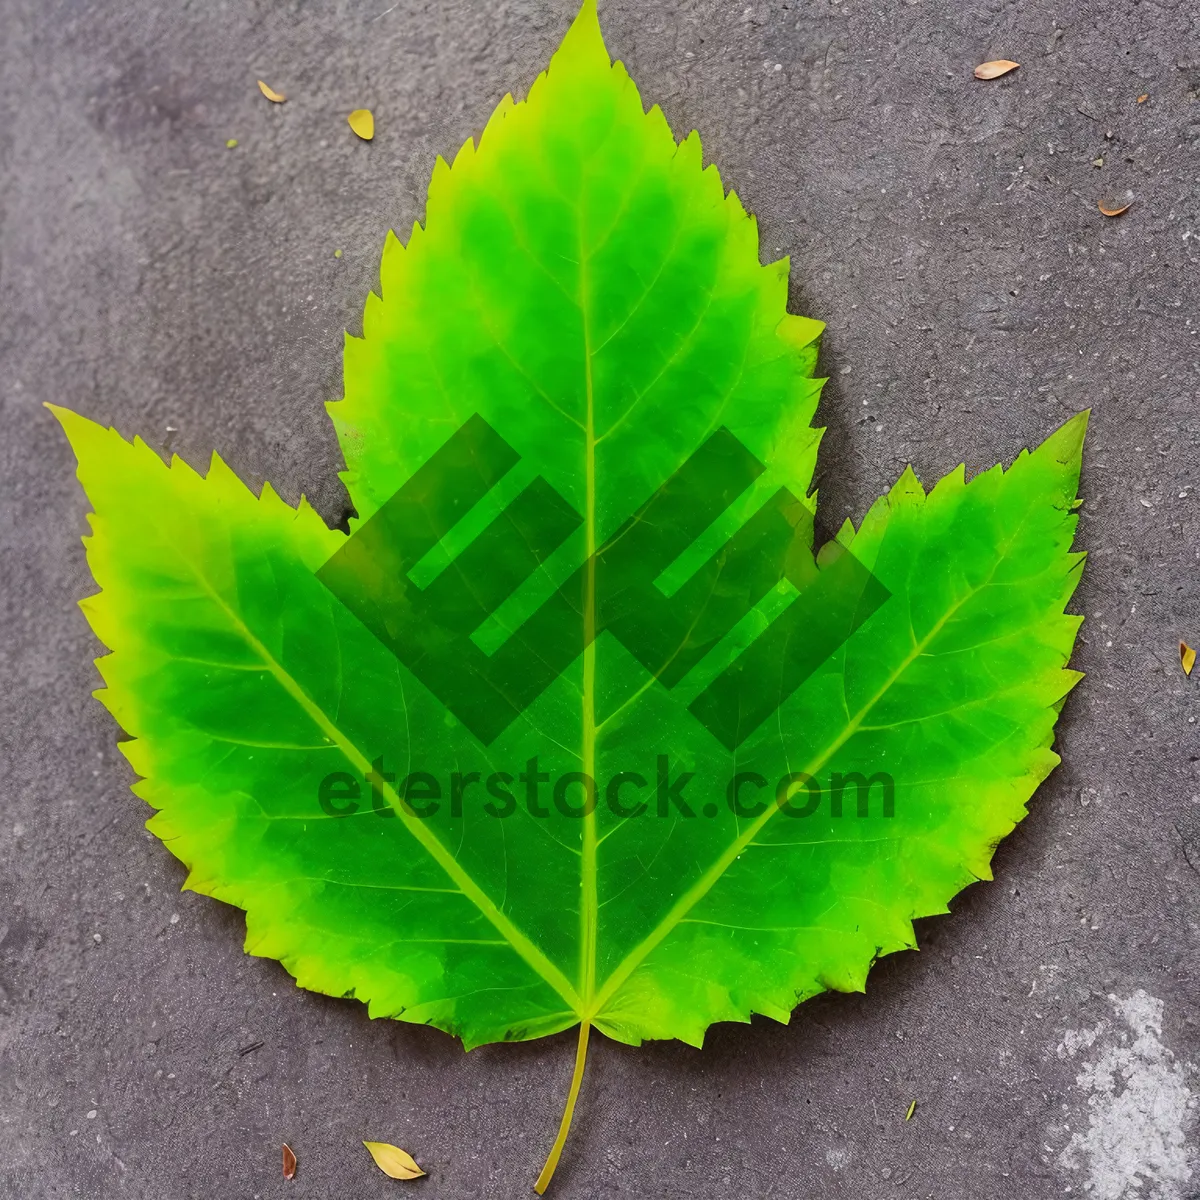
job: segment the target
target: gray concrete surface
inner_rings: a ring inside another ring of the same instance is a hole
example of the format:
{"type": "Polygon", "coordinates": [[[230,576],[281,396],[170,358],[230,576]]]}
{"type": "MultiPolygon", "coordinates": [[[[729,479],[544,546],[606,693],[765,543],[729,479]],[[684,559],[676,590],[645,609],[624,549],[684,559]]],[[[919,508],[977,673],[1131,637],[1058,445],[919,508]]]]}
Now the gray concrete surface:
{"type": "MultiPolygon", "coordinates": [[[[824,529],[862,511],[909,459],[927,482],[964,460],[972,470],[1012,457],[1080,408],[1094,406],[1079,542],[1092,553],[1075,607],[1088,616],[1075,663],[1088,673],[1059,725],[1063,764],[997,858],[997,882],[970,888],[948,917],[922,923],[923,952],[892,957],[874,971],[866,997],[825,996],[800,1008],[790,1026],[717,1027],[705,1047],[596,1045],[557,1196],[700,1197],[1179,1200],[1200,1195],[1195,1067],[1200,1061],[1200,673],[1187,681],[1176,663],[1180,636],[1200,645],[1200,9],[1184,0],[1065,3],[1061,0],[603,1],[608,43],[680,133],[692,127],[761,222],[765,250],[794,256],[793,308],[825,319],[822,486],[824,529]],[[973,65],[1003,55],[1024,65],[1004,82],[975,83],[973,65]],[[1129,213],[1106,221],[1095,201],[1131,188],[1129,213]]],[[[179,890],[182,869],[145,831],[112,721],[92,699],[96,646],[74,601],[91,591],[80,543],[85,511],[67,446],[40,403],[61,402],[202,465],[214,446],[254,485],[269,477],[291,502],[304,491],[331,522],[345,515],[337,449],[320,405],[340,392],[340,330],[357,328],[385,233],[419,218],[432,159],[480,129],[501,94],[526,88],[567,27],[574,0],[289,0],[280,3],[0,0],[0,393],[3,796],[0,802],[0,1198],[374,1198],[404,1191],[374,1171],[357,1139],[392,1139],[415,1150],[431,1174],[412,1193],[438,1198],[525,1196],[557,1123],[573,1052],[572,1036],[470,1053],[437,1031],[368,1020],[363,1007],[298,992],[279,965],[242,956],[240,913],[179,890]],[[360,104],[377,110],[376,142],[355,143],[343,115],[360,104]],[[280,1179],[279,1143],[299,1151],[299,1179],[280,1179]],[[291,93],[282,109],[260,99],[258,75],[291,93]]]]}

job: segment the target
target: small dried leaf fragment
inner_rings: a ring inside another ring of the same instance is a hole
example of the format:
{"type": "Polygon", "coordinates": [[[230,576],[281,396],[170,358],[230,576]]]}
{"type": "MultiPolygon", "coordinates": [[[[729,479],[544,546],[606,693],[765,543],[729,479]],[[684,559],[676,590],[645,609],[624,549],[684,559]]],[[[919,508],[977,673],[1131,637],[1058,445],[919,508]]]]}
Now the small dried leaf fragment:
{"type": "Polygon", "coordinates": [[[1190,676],[1196,661],[1197,652],[1185,642],[1181,640],[1179,644],[1180,662],[1185,675],[1190,676]]]}
{"type": "Polygon", "coordinates": [[[287,1181],[295,1178],[297,1167],[297,1159],[295,1154],[292,1150],[289,1145],[285,1143],[282,1147],[283,1176],[287,1181]]]}
{"type": "Polygon", "coordinates": [[[983,63],[976,67],[974,71],[975,78],[983,80],[991,80],[1002,76],[1018,68],[1021,64],[1010,60],[1000,59],[983,63]]]}
{"type": "Polygon", "coordinates": [[[352,130],[360,139],[370,141],[374,136],[374,120],[373,113],[368,109],[359,109],[350,113],[347,119],[352,130]]]}
{"type": "Polygon", "coordinates": [[[401,1180],[410,1180],[426,1175],[408,1152],[391,1144],[363,1141],[364,1145],[381,1171],[391,1178],[401,1180]]]}
{"type": "Polygon", "coordinates": [[[1148,94],[1141,94],[1136,98],[1136,103],[1140,105],[1146,102],[1149,98],[1148,94]]]}
{"type": "Polygon", "coordinates": [[[1124,213],[1131,207],[1132,197],[1122,197],[1120,198],[1109,198],[1098,200],[1098,207],[1100,212],[1107,217],[1116,217],[1124,213]]]}
{"type": "Polygon", "coordinates": [[[281,104],[286,101],[286,95],[282,93],[277,92],[267,85],[263,80],[259,79],[256,83],[264,97],[274,103],[281,104]]]}

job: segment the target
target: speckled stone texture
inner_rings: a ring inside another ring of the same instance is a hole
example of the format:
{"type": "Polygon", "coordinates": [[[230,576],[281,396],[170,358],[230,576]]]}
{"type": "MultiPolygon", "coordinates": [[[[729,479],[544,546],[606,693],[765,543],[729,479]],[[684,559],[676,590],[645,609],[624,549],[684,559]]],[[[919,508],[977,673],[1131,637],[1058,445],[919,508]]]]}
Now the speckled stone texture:
{"type": "MultiPolygon", "coordinates": [[[[1064,759],[996,860],[997,882],[969,888],[948,916],[921,923],[922,951],[881,962],[864,996],[828,995],[801,1007],[788,1028],[765,1020],[713,1029],[706,1047],[596,1043],[557,1197],[1035,1200],[1066,1195],[1174,1200],[1200,1195],[1194,1066],[1200,1059],[1200,673],[1186,680],[1177,662],[1179,637],[1200,645],[1200,9],[1185,0],[1152,2],[601,0],[608,43],[680,134],[698,127],[710,157],[760,220],[765,257],[793,256],[793,309],[825,320],[821,529],[863,512],[909,460],[927,483],[964,461],[972,473],[1037,442],[1079,408],[1094,407],[1078,543],[1091,557],[1073,608],[1087,616],[1074,664],[1087,673],[1058,726],[1064,759]],[[996,56],[1020,60],[1018,73],[980,84],[971,68],[996,56]],[[1096,201],[1132,190],[1126,215],[1106,220],[1096,201]]],[[[505,90],[522,94],[566,30],[574,0],[0,1],[0,718],[0,1196],[3,1200],[384,1197],[403,1189],[376,1172],[358,1139],[393,1140],[413,1150],[430,1174],[413,1192],[443,1199],[525,1197],[554,1133],[573,1059],[573,1035],[470,1053],[437,1031],[369,1020],[362,1006],[299,992],[278,964],[243,957],[241,913],[179,890],[183,870],[146,831],[112,720],[94,700],[96,644],[74,602],[92,590],[79,540],[86,510],[67,445],[41,402],[63,403],[202,467],[215,447],[252,486],[268,478],[291,503],[305,492],[330,522],[346,515],[338,451],[321,402],[339,396],[342,328],[356,329],[388,226],[404,233],[420,215],[432,161],[478,131],[505,90]],[[357,142],[344,115],[360,105],[376,110],[376,141],[357,142]],[[278,1147],[286,1139],[300,1155],[299,1178],[284,1185],[278,1147]],[[259,96],[258,76],[291,96],[282,108],[259,96]]]]}

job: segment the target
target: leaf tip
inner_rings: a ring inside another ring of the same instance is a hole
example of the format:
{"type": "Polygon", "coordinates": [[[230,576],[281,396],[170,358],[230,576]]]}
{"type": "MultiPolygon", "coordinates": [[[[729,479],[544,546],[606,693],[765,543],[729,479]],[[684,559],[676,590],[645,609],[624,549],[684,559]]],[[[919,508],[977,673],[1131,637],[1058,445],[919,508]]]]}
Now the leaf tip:
{"type": "Polygon", "coordinates": [[[560,56],[583,59],[594,56],[597,50],[603,58],[606,65],[611,65],[611,59],[605,46],[599,19],[596,0],[584,0],[559,48],[551,61],[551,69],[560,56]]]}
{"type": "Polygon", "coordinates": [[[77,458],[81,456],[82,449],[86,441],[96,438],[110,431],[99,424],[68,408],[44,401],[45,406],[58,422],[77,458]]]}
{"type": "Polygon", "coordinates": [[[49,411],[64,429],[73,422],[86,420],[72,410],[50,402],[43,402],[43,407],[49,411]]]}
{"type": "Polygon", "coordinates": [[[1083,446],[1091,412],[1090,408],[1078,412],[1054,432],[1038,447],[1036,453],[1051,456],[1057,461],[1065,466],[1071,466],[1077,470],[1081,462],[1083,446]]]}
{"type": "Polygon", "coordinates": [[[907,463],[904,469],[888,494],[887,499],[893,506],[898,503],[907,500],[922,502],[926,499],[925,489],[918,478],[911,463],[907,463]]]}

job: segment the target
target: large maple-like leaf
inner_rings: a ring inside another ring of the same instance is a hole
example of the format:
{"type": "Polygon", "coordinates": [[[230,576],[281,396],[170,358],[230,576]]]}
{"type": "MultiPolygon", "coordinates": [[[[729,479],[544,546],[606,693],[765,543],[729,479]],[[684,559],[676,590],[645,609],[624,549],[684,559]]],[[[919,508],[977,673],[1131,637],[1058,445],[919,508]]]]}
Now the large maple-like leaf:
{"type": "Polygon", "coordinates": [[[1085,417],[1076,417],[1035,451],[968,481],[960,468],[927,493],[909,470],[855,527],[810,556],[817,322],[786,314],[787,262],[760,266],[755,225],[690,136],[680,144],[604,48],[591,0],[524,103],[502,102],[481,138],[435,168],[424,227],[384,248],[381,287],[345,352],[345,399],[331,406],[357,516],[347,536],[266,488],[254,497],[215,455],[206,476],[60,408],[94,512],[87,556],[101,591],[83,605],[108,654],[98,664],[156,833],[189,868],[187,886],[247,910],[247,951],[279,959],[303,987],[368,1002],[371,1014],[436,1025],[473,1044],[581,1028],[579,1069],[591,1027],[623,1042],[674,1037],[699,1045],[709,1024],[763,1013],[784,1021],[799,1001],[824,989],[859,990],[878,956],[914,945],[912,919],[940,912],[965,884],[988,877],[990,856],[1054,764],[1053,723],[1078,674],[1065,669],[1080,618],[1063,615],[1083,559],[1070,551],[1085,417]]]}

